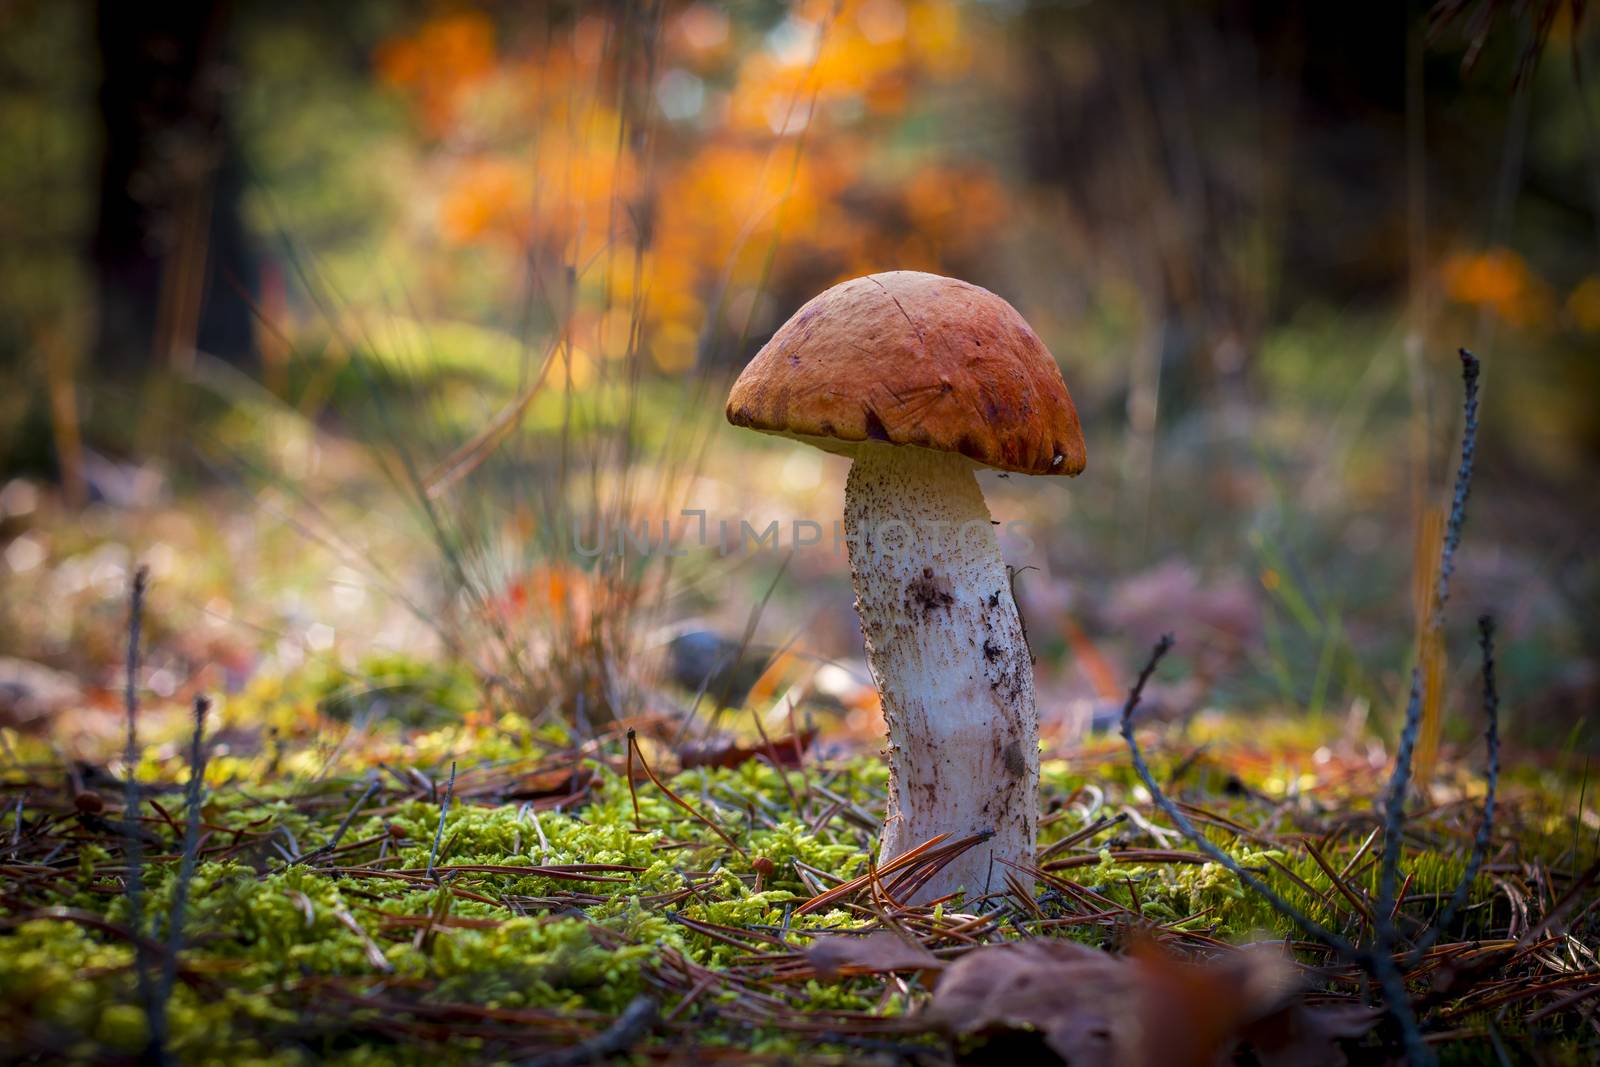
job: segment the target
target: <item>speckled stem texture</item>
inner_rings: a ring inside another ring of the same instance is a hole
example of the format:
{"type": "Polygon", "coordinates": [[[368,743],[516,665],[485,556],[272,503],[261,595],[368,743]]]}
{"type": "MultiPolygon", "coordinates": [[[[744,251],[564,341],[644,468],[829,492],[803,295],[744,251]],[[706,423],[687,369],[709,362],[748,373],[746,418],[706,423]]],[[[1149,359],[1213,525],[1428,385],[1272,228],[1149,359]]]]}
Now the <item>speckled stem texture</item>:
{"type": "Polygon", "coordinates": [[[957,858],[920,890],[916,900],[928,900],[964,887],[969,897],[1005,887],[1006,861],[1033,863],[1038,807],[1038,722],[1031,660],[990,516],[969,460],[957,455],[871,442],[860,446],[846,486],[845,524],[853,581],[871,669],[883,699],[891,774],[880,860],[887,860],[945,832],[957,836],[988,829],[995,836],[957,858]]]}

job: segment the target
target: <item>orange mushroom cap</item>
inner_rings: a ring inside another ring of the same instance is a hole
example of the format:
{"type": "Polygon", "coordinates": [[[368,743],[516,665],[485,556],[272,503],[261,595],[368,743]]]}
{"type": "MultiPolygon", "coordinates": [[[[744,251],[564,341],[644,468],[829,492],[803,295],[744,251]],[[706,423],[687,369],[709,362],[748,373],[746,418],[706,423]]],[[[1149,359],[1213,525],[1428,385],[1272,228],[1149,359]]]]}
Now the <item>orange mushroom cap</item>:
{"type": "Polygon", "coordinates": [[[1035,475],[1080,473],[1086,464],[1085,446],[1076,410],[1054,358],[1019,313],[999,296],[967,282],[922,272],[898,271],[860,277],[834,286],[811,300],[781,327],[741,373],[731,391],[725,413],[732,424],[800,439],[829,451],[849,455],[860,442],[875,440],[961,454],[990,468],[1035,475]]]}

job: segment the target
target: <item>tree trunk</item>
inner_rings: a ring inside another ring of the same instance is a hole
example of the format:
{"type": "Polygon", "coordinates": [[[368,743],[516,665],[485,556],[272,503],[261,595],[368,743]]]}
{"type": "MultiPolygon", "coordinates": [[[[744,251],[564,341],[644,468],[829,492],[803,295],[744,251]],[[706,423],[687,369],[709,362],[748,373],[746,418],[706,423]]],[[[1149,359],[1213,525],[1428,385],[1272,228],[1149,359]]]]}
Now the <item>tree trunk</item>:
{"type": "Polygon", "coordinates": [[[99,100],[105,135],[97,227],[91,248],[100,299],[94,358],[102,374],[129,379],[149,370],[186,370],[197,349],[239,363],[255,357],[250,306],[257,286],[257,269],[237,207],[243,182],[224,107],[227,72],[220,56],[228,5],[204,0],[168,0],[158,3],[98,0],[96,33],[103,69],[99,100]]]}

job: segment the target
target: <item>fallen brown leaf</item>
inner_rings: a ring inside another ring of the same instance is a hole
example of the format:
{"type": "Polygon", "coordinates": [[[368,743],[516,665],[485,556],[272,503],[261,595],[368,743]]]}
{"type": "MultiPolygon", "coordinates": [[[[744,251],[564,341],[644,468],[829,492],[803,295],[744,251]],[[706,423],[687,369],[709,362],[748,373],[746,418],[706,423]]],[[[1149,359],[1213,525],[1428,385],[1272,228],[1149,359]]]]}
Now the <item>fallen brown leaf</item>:
{"type": "Polygon", "coordinates": [[[678,753],[682,769],[686,770],[703,767],[730,769],[756,758],[766,758],[781,768],[790,769],[800,766],[803,755],[816,737],[816,729],[802,731],[798,734],[771,738],[770,742],[746,747],[731,740],[719,741],[704,745],[686,745],[678,753]]]}
{"type": "Polygon", "coordinates": [[[879,930],[864,936],[836,935],[820,937],[804,952],[820,978],[828,979],[845,976],[900,971],[932,972],[944,969],[945,963],[912,939],[899,936],[889,930],[879,930]]]}
{"type": "Polygon", "coordinates": [[[1335,1067],[1347,1061],[1338,1041],[1362,1036],[1378,1019],[1375,1010],[1354,1004],[1311,1005],[1301,998],[1292,966],[1271,946],[1241,949],[1215,961],[1197,964],[1180,961],[1152,943],[1139,943],[1128,956],[1116,956],[1069,941],[1037,939],[977,948],[948,967],[935,990],[928,1018],[955,1042],[964,1064],[1070,1063],[1071,1067],[1209,1067],[1232,1062],[1245,1047],[1262,1067],[1335,1067]]]}
{"type": "Polygon", "coordinates": [[[540,799],[555,796],[580,793],[594,781],[594,772],[585,766],[575,771],[568,766],[531,771],[520,776],[507,787],[502,796],[507,801],[540,799]]]}

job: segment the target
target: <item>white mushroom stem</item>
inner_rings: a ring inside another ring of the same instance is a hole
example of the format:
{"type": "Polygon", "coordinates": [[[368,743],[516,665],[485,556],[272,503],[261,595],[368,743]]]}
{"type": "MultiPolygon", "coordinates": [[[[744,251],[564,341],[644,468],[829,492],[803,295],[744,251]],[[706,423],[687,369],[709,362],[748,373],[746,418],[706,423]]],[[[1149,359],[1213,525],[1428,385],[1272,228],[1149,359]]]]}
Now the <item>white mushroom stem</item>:
{"type": "Polygon", "coordinates": [[[880,691],[888,730],[890,773],[888,807],[879,860],[884,862],[944,832],[958,837],[984,830],[994,835],[948,865],[915,895],[921,902],[965,887],[968,898],[1006,886],[1004,861],[1033,863],[1038,805],[1038,723],[1031,658],[995,533],[970,461],[960,455],[869,441],[859,447],[845,490],[845,528],[857,605],[872,673],[880,691]]]}

